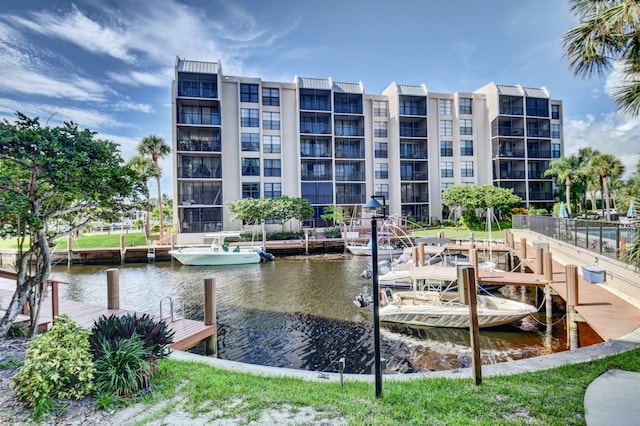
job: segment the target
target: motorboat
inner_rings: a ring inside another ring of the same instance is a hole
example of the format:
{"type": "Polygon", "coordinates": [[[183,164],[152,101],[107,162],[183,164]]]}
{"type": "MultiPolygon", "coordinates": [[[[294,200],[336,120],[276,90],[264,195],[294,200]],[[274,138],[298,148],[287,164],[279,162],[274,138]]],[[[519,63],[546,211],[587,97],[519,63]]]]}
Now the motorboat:
{"type": "Polygon", "coordinates": [[[207,247],[183,247],[168,251],[168,253],[184,265],[212,266],[225,265],[252,264],[273,260],[274,256],[264,251],[262,247],[258,247],[254,246],[250,247],[237,244],[233,248],[228,245],[227,239],[240,239],[240,233],[234,232],[217,232],[219,233],[206,234],[204,238],[212,238],[211,244],[207,247]]]}
{"type": "MultiPolygon", "coordinates": [[[[470,313],[469,306],[460,302],[458,293],[449,291],[403,291],[394,293],[389,301],[379,309],[379,317],[382,322],[424,327],[468,328],[470,324],[470,313]]],[[[537,312],[537,308],[528,304],[491,295],[477,295],[477,309],[479,328],[493,327],[512,323],[537,312]]]]}

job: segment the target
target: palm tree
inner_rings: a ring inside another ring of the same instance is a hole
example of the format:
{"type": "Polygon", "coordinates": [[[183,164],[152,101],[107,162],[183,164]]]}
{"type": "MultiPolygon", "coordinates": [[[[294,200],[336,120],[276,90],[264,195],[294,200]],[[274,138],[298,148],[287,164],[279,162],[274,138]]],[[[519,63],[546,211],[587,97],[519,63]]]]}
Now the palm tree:
{"type": "Polygon", "coordinates": [[[557,176],[558,180],[563,182],[565,186],[565,195],[567,211],[571,216],[571,187],[575,179],[579,176],[580,170],[580,163],[578,157],[572,155],[568,157],[563,157],[553,160],[549,164],[549,168],[543,173],[544,177],[553,176],[557,176]]]}
{"type": "Polygon", "coordinates": [[[145,235],[149,238],[151,213],[151,201],[148,185],[148,179],[156,176],[157,169],[151,160],[140,155],[132,157],[129,161],[128,164],[137,174],[143,178],[146,196],[145,211],[146,211],[145,230],[145,235]]]}
{"type": "Polygon", "coordinates": [[[156,169],[157,191],[158,189],[158,205],[160,225],[160,239],[163,239],[164,220],[163,216],[162,197],[161,186],[160,182],[162,173],[158,163],[158,161],[168,155],[171,151],[170,146],[166,144],[163,138],[155,135],[151,135],[142,139],[138,147],[138,152],[142,155],[150,157],[154,164],[156,169]]]}
{"type": "Polygon", "coordinates": [[[610,199],[608,187],[609,187],[609,179],[618,179],[624,171],[624,166],[618,158],[610,154],[599,154],[592,157],[589,163],[589,168],[592,172],[597,174],[600,178],[602,186],[602,190],[603,200],[605,204],[607,220],[610,220],[610,199]]]}
{"type": "Polygon", "coordinates": [[[580,166],[580,175],[579,179],[581,180],[583,189],[582,198],[585,210],[587,209],[587,193],[590,193],[591,205],[591,209],[596,211],[595,200],[595,195],[599,188],[599,179],[595,179],[595,184],[593,183],[594,179],[592,174],[589,173],[589,162],[594,155],[599,154],[599,151],[589,147],[584,147],[579,149],[577,155],[580,166]],[[597,188],[593,189],[595,185],[597,188]]]}
{"type": "Polygon", "coordinates": [[[569,0],[570,8],[579,23],[577,27],[570,30],[562,36],[564,55],[575,75],[586,77],[593,75],[602,75],[612,68],[613,62],[622,63],[625,78],[621,79],[620,85],[613,90],[612,96],[620,111],[636,116],[640,114],[640,79],[637,78],[640,72],[640,4],[634,0],[569,0]]]}

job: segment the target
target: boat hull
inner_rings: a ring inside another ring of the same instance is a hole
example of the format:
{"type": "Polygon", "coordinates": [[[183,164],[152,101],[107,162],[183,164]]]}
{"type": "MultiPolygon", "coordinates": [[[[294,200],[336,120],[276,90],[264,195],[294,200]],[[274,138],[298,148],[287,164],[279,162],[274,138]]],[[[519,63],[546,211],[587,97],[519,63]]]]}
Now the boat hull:
{"type": "Polygon", "coordinates": [[[204,266],[236,265],[243,264],[252,264],[261,262],[261,258],[258,252],[252,251],[230,252],[213,252],[206,250],[201,250],[184,249],[169,251],[169,254],[181,263],[185,265],[204,266]]]}
{"type": "MultiPolygon", "coordinates": [[[[425,327],[469,328],[470,322],[469,306],[456,303],[439,301],[442,296],[434,293],[427,296],[424,292],[416,292],[408,291],[396,293],[393,301],[379,310],[380,320],[384,322],[425,327]],[[416,293],[423,293],[416,297],[416,293]]],[[[493,327],[513,323],[537,311],[535,307],[524,303],[492,296],[484,296],[478,295],[479,305],[477,309],[479,328],[493,327]]]]}

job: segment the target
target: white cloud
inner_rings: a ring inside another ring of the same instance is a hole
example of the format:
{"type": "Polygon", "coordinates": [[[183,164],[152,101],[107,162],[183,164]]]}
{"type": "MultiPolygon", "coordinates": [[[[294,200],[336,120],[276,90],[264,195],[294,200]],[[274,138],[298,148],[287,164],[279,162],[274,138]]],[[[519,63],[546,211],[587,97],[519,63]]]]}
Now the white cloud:
{"type": "Polygon", "coordinates": [[[151,105],[131,102],[129,101],[122,101],[117,103],[112,107],[117,111],[137,111],[145,113],[150,113],[154,111],[151,105]]]}

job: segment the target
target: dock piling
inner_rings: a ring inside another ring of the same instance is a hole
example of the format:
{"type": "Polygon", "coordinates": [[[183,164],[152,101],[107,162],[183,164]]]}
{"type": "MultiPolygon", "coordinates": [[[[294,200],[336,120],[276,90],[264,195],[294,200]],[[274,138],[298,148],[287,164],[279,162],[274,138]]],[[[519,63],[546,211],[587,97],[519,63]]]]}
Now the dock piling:
{"type": "Polygon", "coordinates": [[[480,353],[479,334],[479,325],[477,311],[477,294],[475,274],[475,268],[470,265],[458,266],[458,282],[463,285],[460,289],[460,295],[464,290],[466,302],[469,306],[470,318],[470,333],[471,347],[473,359],[473,375],[475,384],[480,385],[482,381],[482,366],[480,353]]]}
{"type": "Polygon", "coordinates": [[[575,308],[579,303],[578,290],[578,267],[575,265],[566,265],[566,285],[567,297],[566,301],[567,305],[567,322],[568,342],[570,350],[578,349],[579,345],[578,323],[575,320],[577,316],[575,308]]]}
{"type": "MultiPolygon", "coordinates": [[[[214,277],[204,278],[205,305],[204,308],[204,321],[205,325],[216,325],[216,281],[214,277]]],[[[217,338],[216,334],[214,334],[206,338],[205,345],[205,354],[210,355],[217,356],[217,338]]]]}
{"type": "Polygon", "coordinates": [[[119,269],[112,268],[107,270],[107,305],[108,309],[119,309],[119,269]]]}

